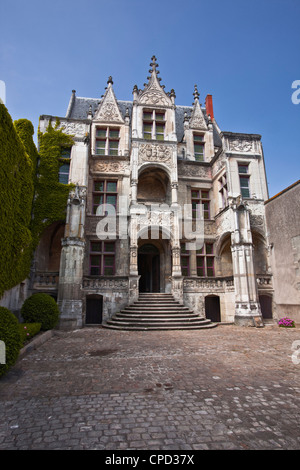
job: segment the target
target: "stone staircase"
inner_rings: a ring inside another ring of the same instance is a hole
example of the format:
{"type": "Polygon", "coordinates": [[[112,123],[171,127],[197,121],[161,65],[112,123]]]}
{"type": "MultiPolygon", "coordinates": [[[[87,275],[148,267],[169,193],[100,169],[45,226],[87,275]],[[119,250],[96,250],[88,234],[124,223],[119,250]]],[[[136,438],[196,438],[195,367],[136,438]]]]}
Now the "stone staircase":
{"type": "Polygon", "coordinates": [[[198,329],[211,328],[218,325],[195,313],[187,307],[174,300],[172,294],[156,293],[141,293],[137,302],[133,303],[114,315],[101,326],[106,328],[128,330],[158,330],[191,329],[198,329]]]}

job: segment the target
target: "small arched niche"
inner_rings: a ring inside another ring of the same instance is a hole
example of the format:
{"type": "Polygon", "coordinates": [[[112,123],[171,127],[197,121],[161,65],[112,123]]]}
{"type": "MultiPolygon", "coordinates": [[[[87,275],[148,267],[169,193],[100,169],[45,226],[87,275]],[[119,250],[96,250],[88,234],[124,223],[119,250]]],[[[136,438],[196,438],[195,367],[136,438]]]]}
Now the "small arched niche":
{"type": "Polygon", "coordinates": [[[155,167],[147,167],[139,176],[137,191],[137,198],[138,202],[143,203],[149,203],[158,204],[165,203],[169,204],[171,201],[171,195],[169,177],[165,171],[159,168],[155,167]]]}

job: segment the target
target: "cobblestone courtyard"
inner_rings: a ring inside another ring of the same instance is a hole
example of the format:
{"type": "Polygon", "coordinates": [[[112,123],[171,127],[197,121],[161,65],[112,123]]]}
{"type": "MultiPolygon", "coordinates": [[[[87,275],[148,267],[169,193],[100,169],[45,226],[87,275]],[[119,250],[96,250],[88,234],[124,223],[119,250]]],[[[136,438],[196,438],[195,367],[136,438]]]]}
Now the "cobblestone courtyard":
{"type": "Polygon", "coordinates": [[[109,330],[98,328],[86,328],[72,332],[59,332],[38,348],[22,357],[6,376],[0,379],[0,449],[75,449],[148,450],[291,449],[300,449],[299,415],[300,363],[292,359],[294,341],[300,341],[300,329],[281,329],[274,325],[259,329],[221,325],[211,330],[130,332],[109,330]]]}

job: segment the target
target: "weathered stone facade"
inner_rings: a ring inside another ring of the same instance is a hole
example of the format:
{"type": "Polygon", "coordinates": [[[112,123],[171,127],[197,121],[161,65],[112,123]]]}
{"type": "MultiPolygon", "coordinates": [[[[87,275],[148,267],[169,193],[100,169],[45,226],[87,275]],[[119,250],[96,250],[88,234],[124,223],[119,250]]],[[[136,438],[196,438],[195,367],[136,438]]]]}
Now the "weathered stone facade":
{"type": "MultiPolygon", "coordinates": [[[[206,97],[205,106],[200,105],[198,89],[195,85],[193,106],[176,106],[174,90],[166,94],[158,76],[156,58],[152,57],[149,81],[141,91],[134,85],[132,101],[117,101],[110,76],[103,98],[79,98],[73,90],[66,117],[59,117],[59,127],[74,137],[70,160],[69,181],[77,185],[69,199],[60,255],[60,265],[56,259],[55,269],[49,265],[35,271],[33,291],[56,292],[61,312],[61,328],[75,328],[107,320],[116,312],[137,299],[140,291],[172,293],[175,299],[214,320],[254,326],[260,324],[265,315],[260,306],[260,296],[272,296],[272,278],[265,221],[264,202],[268,197],[261,139],[259,135],[227,132],[221,131],[214,117],[211,94],[206,97]],[[48,290],[44,280],[39,284],[38,275],[52,283],[48,290]]],[[[40,119],[40,131],[45,131],[50,121],[58,118],[44,115],[40,119]]],[[[37,259],[44,256],[41,249],[37,259]]]]}
{"type": "Polygon", "coordinates": [[[269,237],[271,266],[274,274],[274,308],[277,318],[289,317],[297,323],[300,323],[300,219],[299,215],[300,201],[300,179],[298,181],[270,199],[266,201],[265,205],[267,228],[269,237]]]}

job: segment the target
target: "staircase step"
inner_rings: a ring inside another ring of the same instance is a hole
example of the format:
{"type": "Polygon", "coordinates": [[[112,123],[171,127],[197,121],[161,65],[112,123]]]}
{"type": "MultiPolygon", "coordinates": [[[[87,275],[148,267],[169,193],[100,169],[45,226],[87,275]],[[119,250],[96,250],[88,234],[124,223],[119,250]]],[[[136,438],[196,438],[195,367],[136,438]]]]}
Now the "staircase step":
{"type": "Polygon", "coordinates": [[[102,325],[106,328],[130,330],[163,330],[186,329],[193,329],[210,328],[218,326],[210,320],[202,317],[189,308],[181,304],[175,300],[172,294],[158,293],[141,293],[137,301],[130,305],[114,315],[102,325]]]}

